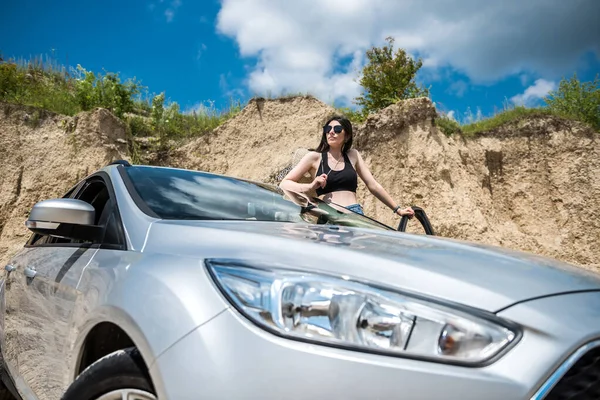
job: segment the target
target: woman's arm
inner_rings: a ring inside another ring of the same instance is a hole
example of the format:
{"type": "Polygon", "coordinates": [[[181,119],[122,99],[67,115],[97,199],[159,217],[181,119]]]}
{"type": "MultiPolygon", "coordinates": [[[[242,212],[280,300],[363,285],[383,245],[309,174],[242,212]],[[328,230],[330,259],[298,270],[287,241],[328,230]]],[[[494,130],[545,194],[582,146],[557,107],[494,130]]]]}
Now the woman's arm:
{"type": "Polygon", "coordinates": [[[409,207],[401,209],[383,187],[375,179],[358,151],[353,149],[357,157],[356,168],[357,173],[366,185],[369,191],[378,199],[392,210],[396,210],[396,213],[400,215],[407,215],[412,218],[414,211],[409,207]]]}
{"type": "Polygon", "coordinates": [[[303,184],[298,182],[306,173],[310,171],[320,155],[315,152],[310,152],[303,156],[299,163],[283,178],[279,185],[283,189],[284,189],[300,193],[305,193],[313,190],[320,186],[320,187],[324,187],[326,182],[326,175],[324,174],[319,177],[317,177],[310,183],[303,184]]]}

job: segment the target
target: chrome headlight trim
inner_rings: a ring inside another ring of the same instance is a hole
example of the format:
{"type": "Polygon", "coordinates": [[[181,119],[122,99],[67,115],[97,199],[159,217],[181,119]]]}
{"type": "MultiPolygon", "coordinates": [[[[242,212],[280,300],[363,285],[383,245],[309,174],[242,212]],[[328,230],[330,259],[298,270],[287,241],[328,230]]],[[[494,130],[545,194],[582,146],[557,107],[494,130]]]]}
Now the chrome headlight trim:
{"type": "Polygon", "coordinates": [[[478,368],[492,364],[509,352],[522,338],[522,329],[518,324],[500,317],[491,312],[464,305],[411,292],[345,275],[335,275],[315,269],[304,269],[292,268],[274,263],[259,262],[252,260],[228,259],[205,259],[205,267],[216,288],[243,318],[261,329],[281,338],[307,343],[320,346],[330,347],[357,352],[369,353],[389,357],[401,358],[467,367],[478,368]],[[488,358],[476,362],[425,356],[408,353],[395,353],[375,348],[360,347],[338,343],[326,342],[296,335],[290,335],[256,320],[256,318],[248,314],[228,292],[215,272],[214,267],[223,267],[242,268],[260,272],[302,274],[321,277],[325,280],[336,280],[364,286],[374,290],[397,295],[438,306],[442,309],[450,309],[458,315],[463,314],[475,319],[481,319],[499,327],[505,328],[514,334],[513,338],[497,352],[488,358]]]}

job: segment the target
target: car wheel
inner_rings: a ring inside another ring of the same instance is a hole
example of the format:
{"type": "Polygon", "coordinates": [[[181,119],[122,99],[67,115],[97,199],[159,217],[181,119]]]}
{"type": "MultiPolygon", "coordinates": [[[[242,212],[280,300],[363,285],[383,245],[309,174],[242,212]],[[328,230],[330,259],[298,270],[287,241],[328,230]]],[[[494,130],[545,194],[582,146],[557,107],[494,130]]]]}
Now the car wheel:
{"type": "Polygon", "coordinates": [[[156,394],[149,375],[143,363],[142,357],[136,347],[116,351],[98,360],[85,369],[70,386],[61,399],[66,400],[157,400],[156,394]]]}
{"type": "MultiPolygon", "coordinates": [[[[8,374],[4,368],[3,361],[0,353],[0,400],[16,400],[16,398],[12,391],[8,387],[5,382],[10,379],[7,374],[8,374]]],[[[11,388],[16,392],[16,388],[15,390],[14,386],[11,388]]]]}
{"type": "Polygon", "coordinates": [[[0,382],[0,400],[15,400],[15,398],[11,392],[5,387],[3,383],[0,382]]]}

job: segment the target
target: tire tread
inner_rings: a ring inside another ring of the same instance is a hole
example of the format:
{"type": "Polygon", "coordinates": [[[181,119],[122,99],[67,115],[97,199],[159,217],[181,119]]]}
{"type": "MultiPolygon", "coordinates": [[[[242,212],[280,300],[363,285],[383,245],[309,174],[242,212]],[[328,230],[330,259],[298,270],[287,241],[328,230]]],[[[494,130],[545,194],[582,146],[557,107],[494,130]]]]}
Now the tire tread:
{"type": "Polygon", "coordinates": [[[80,374],[67,390],[61,398],[61,400],[89,400],[97,398],[101,395],[116,389],[130,388],[144,390],[151,393],[155,393],[150,377],[144,366],[142,358],[137,348],[133,347],[116,351],[101,358],[90,365],[80,374]]]}

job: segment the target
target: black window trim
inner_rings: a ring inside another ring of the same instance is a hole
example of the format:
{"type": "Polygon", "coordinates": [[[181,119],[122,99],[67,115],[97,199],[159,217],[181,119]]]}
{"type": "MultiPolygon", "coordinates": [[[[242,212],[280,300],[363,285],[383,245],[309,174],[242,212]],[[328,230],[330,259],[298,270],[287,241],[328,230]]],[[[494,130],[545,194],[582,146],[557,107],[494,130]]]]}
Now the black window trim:
{"type": "Polygon", "coordinates": [[[118,165],[117,170],[131,198],[139,209],[145,214],[153,218],[161,219],[159,215],[152,210],[143,200],[137,191],[131,179],[127,173],[125,169],[130,167],[118,165]]]}
{"type": "Polygon", "coordinates": [[[117,227],[120,231],[123,243],[119,244],[89,243],[52,243],[32,244],[33,239],[37,236],[34,232],[24,246],[26,248],[49,247],[77,248],[84,247],[95,249],[120,250],[128,251],[127,241],[119,207],[113,185],[111,180],[109,174],[104,171],[98,171],[83,179],[66,192],[73,192],[65,198],[76,198],[88,185],[92,181],[101,179],[109,191],[109,201],[113,208],[112,213],[114,213],[117,227]]]}

